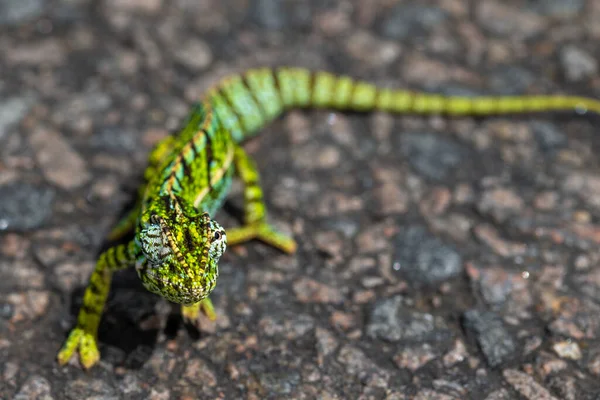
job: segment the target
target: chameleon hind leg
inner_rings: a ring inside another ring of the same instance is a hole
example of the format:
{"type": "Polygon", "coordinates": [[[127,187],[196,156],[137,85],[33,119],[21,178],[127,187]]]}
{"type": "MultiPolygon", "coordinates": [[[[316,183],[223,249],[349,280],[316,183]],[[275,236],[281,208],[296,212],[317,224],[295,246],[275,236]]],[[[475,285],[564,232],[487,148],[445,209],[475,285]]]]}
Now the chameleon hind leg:
{"type": "Polygon", "coordinates": [[[227,230],[227,239],[228,245],[234,245],[246,242],[253,239],[257,239],[286,253],[291,253],[295,252],[297,246],[295,241],[290,237],[278,232],[274,227],[267,223],[266,216],[266,208],[263,197],[263,193],[259,183],[259,173],[255,163],[240,146],[236,146],[234,156],[234,160],[237,174],[244,185],[244,222],[243,226],[227,230]]]}
{"type": "Polygon", "coordinates": [[[97,345],[97,332],[103,310],[110,288],[111,277],[114,271],[132,266],[135,262],[135,246],[133,242],[112,247],[101,254],[97,262],[84,294],[83,303],[79,312],[76,327],[72,329],[57,356],[59,364],[64,366],[74,354],[78,351],[81,364],[87,370],[99,361],[100,357],[97,345]]]}
{"type": "Polygon", "coordinates": [[[107,239],[111,241],[118,240],[132,231],[135,227],[139,216],[141,205],[141,198],[146,188],[147,183],[156,175],[166,157],[173,152],[176,141],[175,136],[169,135],[159,141],[149,155],[148,165],[145,171],[144,176],[145,183],[140,188],[135,205],[116,225],[109,234],[107,239]]]}

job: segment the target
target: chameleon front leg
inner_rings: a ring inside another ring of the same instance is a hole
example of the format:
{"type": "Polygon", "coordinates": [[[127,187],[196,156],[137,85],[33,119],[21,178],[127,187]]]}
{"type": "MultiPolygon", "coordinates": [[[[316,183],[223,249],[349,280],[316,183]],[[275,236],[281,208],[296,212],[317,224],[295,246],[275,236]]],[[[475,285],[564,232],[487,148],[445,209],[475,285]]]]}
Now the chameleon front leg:
{"type": "Polygon", "coordinates": [[[237,174],[244,184],[244,225],[240,227],[227,230],[227,239],[228,245],[234,245],[246,242],[253,239],[257,239],[286,253],[291,253],[295,252],[297,246],[295,241],[291,238],[279,232],[266,221],[266,208],[263,197],[263,193],[259,183],[259,173],[255,163],[240,146],[236,146],[234,156],[234,160],[237,174]]]}
{"type": "Polygon", "coordinates": [[[117,224],[108,235],[107,239],[111,241],[118,240],[130,232],[135,228],[138,219],[141,206],[141,199],[149,181],[156,176],[166,157],[174,151],[174,147],[176,143],[176,137],[169,135],[158,142],[150,153],[149,158],[148,165],[145,171],[144,176],[145,183],[140,188],[138,194],[138,198],[135,205],[117,224]]]}
{"type": "Polygon", "coordinates": [[[191,305],[182,305],[181,310],[182,316],[185,321],[191,323],[195,323],[198,319],[199,314],[201,310],[206,314],[211,321],[214,321],[216,318],[216,313],[214,307],[210,298],[206,298],[201,301],[195,304],[191,305]]]}
{"type": "Polygon", "coordinates": [[[66,364],[75,352],[79,353],[80,362],[85,369],[90,368],[99,361],[100,357],[97,345],[97,332],[106,299],[110,289],[111,277],[113,272],[134,265],[136,256],[135,243],[132,241],[127,244],[118,245],[110,248],[100,255],[85,291],[81,308],[78,315],[77,325],[70,333],[58,354],[57,358],[60,365],[66,364]]]}

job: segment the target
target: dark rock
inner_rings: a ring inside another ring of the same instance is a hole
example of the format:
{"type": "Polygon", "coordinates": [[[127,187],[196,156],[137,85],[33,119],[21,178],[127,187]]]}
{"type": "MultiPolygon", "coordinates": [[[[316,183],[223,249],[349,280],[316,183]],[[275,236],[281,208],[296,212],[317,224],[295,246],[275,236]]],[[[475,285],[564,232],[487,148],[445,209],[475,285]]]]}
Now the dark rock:
{"type": "Polygon", "coordinates": [[[411,284],[434,284],[459,275],[463,269],[461,256],[453,246],[449,246],[420,226],[409,226],[402,230],[394,239],[395,253],[392,261],[394,270],[405,276],[411,284]]]}
{"type": "Polygon", "coordinates": [[[564,76],[570,81],[574,82],[596,76],[598,72],[598,62],[595,56],[580,48],[575,46],[570,45],[563,47],[560,51],[560,58],[564,76]]]}
{"type": "Polygon", "coordinates": [[[97,149],[106,150],[115,153],[129,153],[136,149],[137,145],[134,132],[126,131],[116,127],[105,127],[96,132],[95,132],[90,141],[92,146],[97,149]]]}
{"type": "Polygon", "coordinates": [[[285,17],[289,14],[284,11],[284,1],[280,0],[255,0],[254,5],[252,8],[252,18],[255,23],[264,28],[275,30],[283,28],[289,20],[285,17]]]}
{"type": "Polygon", "coordinates": [[[585,0],[571,0],[567,1],[561,0],[528,0],[529,6],[528,8],[537,13],[543,15],[562,18],[569,17],[573,17],[581,13],[585,5],[585,0]]]}
{"type": "MultiPolygon", "coordinates": [[[[11,128],[21,120],[29,110],[31,103],[29,99],[21,97],[14,97],[0,101],[0,139],[4,138],[10,128],[11,128]]],[[[0,1],[0,22],[2,17],[1,6],[2,3],[0,1]]]]}
{"type": "Polygon", "coordinates": [[[563,148],[567,145],[567,136],[555,125],[546,121],[533,121],[531,124],[535,138],[542,152],[547,153],[552,153],[563,148]]]}
{"type": "Polygon", "coordinates": [[[383,19],[379,27],[379,32],[385,37],[396,40],[401,39],[408,39],[416,35],[429,32],[446,20],[447,16],[446,12],[440,8],[421,5],[415,2],[406,3],[400,2],[383,19]]]}
{"type": "Polygon", "coordinates": [[[461,161],[466,158],[468,154],[465,148],[454,142],[433,133],[425,132],[415,132],[405,134],[400,137],[400,148],[412,167],[420,174],[429,179],[440,182],[446,180],[453,169],[457,168],[461,165],[461,161]]]}
{"type": "Polygon", "coordinates": [[[534,73],[522,67],[503,65],[496,68],[493,72],[489,81],[489,85],[494,93],[494,94],[505,95],[515,95],[525,93],[536,77],[534,73]]]}
{"type": "Polygon", "coordinates": [[[38,399],[51,400],[55,398],[51,394],[51,385],[49,381],[45,378],[41,376],[37,375],[33,375],[28,378],[23,385],[17,394],[12,398],[15,400],[21,400],[38,399]]]}
{"type": "Polygon", "coordinates": [[[40,186],[36,186],[26,183],[11,183],[0,186],[0,220],[0,231],[4,230],[17,231],[27,231],[42,226],[51,214],[52,206],[55,195],[54,191],[48,188],[40,186]]]}
{"type": "Polygon", "coordinates": [[[446,323],[440,318],[436,317],[431,314],[415,311],[408,308],[403,305],[403,298],[399,296],[380,300],[376,303],[369,316],[369,322],[367,326],[367,334],[371,337],[391,341],[411,340],[420,341],[443,340],[450,336],[446,323]]]}
{"type": "Polygon", "coordinates": [[[44,12],[44,8],[47,2],[43,0],[0,0],[0,25],[17,25],[38,17],[44,12]]]}
{"type": "Polygon", "coordinates": [[[513,338],[498,315],[492,312],[471,309],[464,314],[464,325],[466,329],[473,332],[486,360],[491,367],[496,367],[516,355],[517,346],[513,338]]]}

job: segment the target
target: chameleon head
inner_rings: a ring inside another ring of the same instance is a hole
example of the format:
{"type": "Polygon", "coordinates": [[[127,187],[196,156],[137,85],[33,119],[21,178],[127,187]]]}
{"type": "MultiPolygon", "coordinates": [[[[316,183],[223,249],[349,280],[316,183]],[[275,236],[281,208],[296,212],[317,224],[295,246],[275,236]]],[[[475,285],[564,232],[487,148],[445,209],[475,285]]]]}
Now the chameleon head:
{"type": "Polygon", "coordinates": [[[138,236],[139,245],[144,256],[136,263],[136,270],[145,287],[150,291],[164,297],[173,302],[188,305],[194,304],[207,297],[215,287],[218,275],[218,260],[225,251],[227,241],[225,231],[216,221],[210,219],[208,213],[187,216],[182,213],[173,219],[164,218],[153,214],[138,236]]]}

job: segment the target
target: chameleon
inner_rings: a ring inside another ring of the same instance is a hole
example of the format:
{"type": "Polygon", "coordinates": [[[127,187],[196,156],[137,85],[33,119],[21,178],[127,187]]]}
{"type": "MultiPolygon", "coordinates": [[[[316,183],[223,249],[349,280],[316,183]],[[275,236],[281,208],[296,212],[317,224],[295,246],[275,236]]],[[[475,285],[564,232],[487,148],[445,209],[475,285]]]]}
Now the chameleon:
{"type": "Polygon", "coordinates": [[[479,116],[536,112],[549,112],[555,110],[600,113],[600,101],[591,98],[559,95],[486,96],[464,97],[379,87],[366,81],[325,71],[293,67],[259,67],[229,76],[219,81],[191,106],[191,111],[178,131],[162,139],[152,150],[135,205],[107,236],[110,241],[116,241],[133,232],[132,240],[110,247],[99,255],[85,291],[75,327],[71,330],[57,356],[58,363],[63,366],[77,353],[82,368],[89,369],[101,360],[97,342],[97,333],[114,271],[134,267],[143,285],[147,290],[181,306],[181,313],[184,320],[194,323],[202,311],[211,321],[217,317],[209,296],[216,285],[219,273],[218,263],[226,248],[255,239],[286,253],[294,253],[297,245],[293,238],[280,232],[267,221],[267,213],[256,162],[243,150],[242,143],[290,108],[321,108],[359,112],[377,111],[401,114],[443,114],[449,116],[479,116]],[[240,179],[243,185],[243,220],[240,226],[225,230],[213,217],[226,198],[234,178],[240,179]]]}

